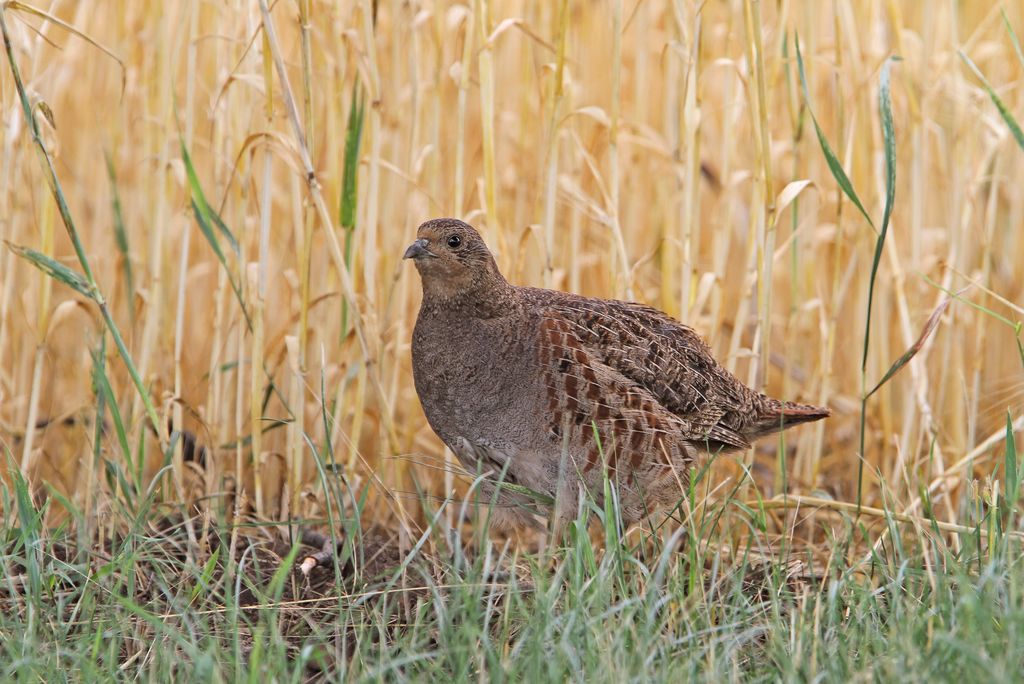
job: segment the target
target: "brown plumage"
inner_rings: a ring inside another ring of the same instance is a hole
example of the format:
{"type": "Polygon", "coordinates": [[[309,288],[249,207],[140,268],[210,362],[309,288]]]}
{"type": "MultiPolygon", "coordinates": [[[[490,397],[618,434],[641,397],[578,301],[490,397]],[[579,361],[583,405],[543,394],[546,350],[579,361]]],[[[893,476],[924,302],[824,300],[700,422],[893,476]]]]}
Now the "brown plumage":
{"type": "MultiPolygon", "coordinates": [[[[430,425],[469,470],[492,475],[482,485],[486,495],[494,492],[492,481],[497,476],[557,501],[559,516],[574,516],[581,489],[602,501],[604,473],[617,485],[619,510],[625,523],[634,523],[658,507],[678,501],[685,491],[689,468],[700,454],[746,449],[760,436],[830,415],[829,409],[775,400],[747,387],[714,360],[707,345],[692,329],[647,306],[508,284],[474,228],[456,219],[436,219],[423,224],[404,257],[413,259],[422,279],[423,299],[413,335],[412,354],[415,385],[430,425]]],[[[527,500],[513,488],[501,490],[497,511],[502,522],[531,523],[531,515],[518,505],[527,500]]]]}

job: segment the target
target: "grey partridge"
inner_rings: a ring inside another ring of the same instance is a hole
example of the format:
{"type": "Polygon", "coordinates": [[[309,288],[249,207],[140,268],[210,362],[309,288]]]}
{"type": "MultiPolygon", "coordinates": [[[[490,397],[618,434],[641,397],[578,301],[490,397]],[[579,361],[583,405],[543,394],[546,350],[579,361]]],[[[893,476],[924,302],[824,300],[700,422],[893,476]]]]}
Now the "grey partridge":
{"type": "Polygon", "coordinates": [[[536,523],[525,503],[533,496],[555,506],[558,516],[575,515],[579,495],[585,490],[602,505],[605,476],[617,487],[617,505],[624,523],[633,524],[660,507],[677,502],[686,490],[689,470],[700,455],[747,449],[758,437],[831,415],[828,409],[773,399],[744,385],[713,358],[707,345],[693,330],[657,310],[637,303],[590,298],[557,291],[511,285],[502,275],[477,230],[457,219],[442,218],[423,222],[403,258],[413,259],[422,281],[423,297],[412,339],[412,360],[415,386],[429,424],[468,470],[484,474],[483,493],[494,496],[497,479],[496,522],[518,526],[536,523]]]}

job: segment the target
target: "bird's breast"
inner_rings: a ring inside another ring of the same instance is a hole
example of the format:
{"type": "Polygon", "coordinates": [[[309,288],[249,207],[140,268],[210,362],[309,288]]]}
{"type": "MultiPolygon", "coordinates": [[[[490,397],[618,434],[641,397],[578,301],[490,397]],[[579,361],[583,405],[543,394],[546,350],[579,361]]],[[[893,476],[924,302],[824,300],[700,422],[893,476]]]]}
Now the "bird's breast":
{"type": "Polygon", "coordinates": [[[496,321],[451,320],[420,317],[414,330],[412,345],[413,372],[416,389],[425,413],[432,427],[446,442],[457,437],[472,439],[494,429],[514,430],[526,394],[531,391],[528,379],[531,375],[525,365],[529,355],[512,330],[496,321]]]}

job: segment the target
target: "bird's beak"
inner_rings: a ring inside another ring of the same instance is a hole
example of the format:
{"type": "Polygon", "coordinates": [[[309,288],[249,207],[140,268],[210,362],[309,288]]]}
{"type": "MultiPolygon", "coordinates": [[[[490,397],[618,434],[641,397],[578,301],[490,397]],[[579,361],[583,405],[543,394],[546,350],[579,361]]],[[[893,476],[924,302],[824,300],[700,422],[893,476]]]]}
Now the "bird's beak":
{"type": "Polygon", "coordinates": [[[404,259],[418,259],[424,257],[436,257],[436,255],[427,248],[429,241],[425,238],[421,238],[414,241],[406,250],[403,256],[404,259]]]}

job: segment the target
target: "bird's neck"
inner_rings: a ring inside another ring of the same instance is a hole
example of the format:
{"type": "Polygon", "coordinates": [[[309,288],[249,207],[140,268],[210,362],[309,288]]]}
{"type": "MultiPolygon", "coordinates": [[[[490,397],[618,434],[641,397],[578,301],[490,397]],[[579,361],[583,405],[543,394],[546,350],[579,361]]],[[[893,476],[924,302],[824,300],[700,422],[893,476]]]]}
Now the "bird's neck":
{"type": "Polygon", "coordinates": [[[421,315],[447,315],[465,318],[488,319],[506,316],[517,310],[520,305],[514,286],[510,284],[499,274],[489,274],[489,277],[456,284],[440,279],[425,279],[423,283],[423,298],[421,306],[421,315]]]}

